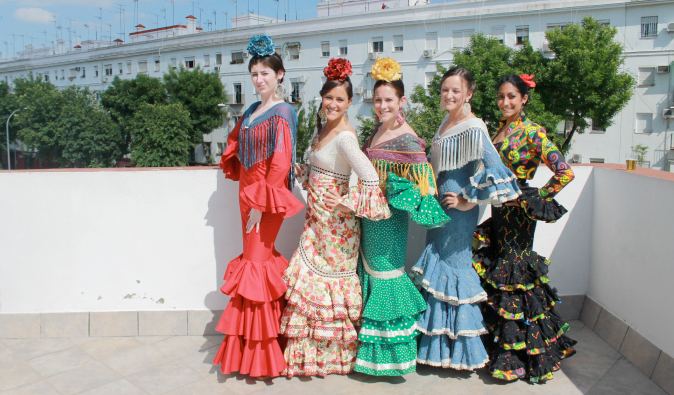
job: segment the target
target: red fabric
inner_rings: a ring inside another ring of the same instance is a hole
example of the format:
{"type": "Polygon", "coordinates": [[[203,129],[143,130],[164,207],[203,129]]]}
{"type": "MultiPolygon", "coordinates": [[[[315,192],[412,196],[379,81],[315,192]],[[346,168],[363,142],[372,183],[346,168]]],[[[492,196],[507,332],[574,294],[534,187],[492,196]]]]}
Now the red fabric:
{"type": "MultiPolygon", "coordinates": [[[[221,364],[221,371],[226,374],[235,371],[256,377],[263,376],[279,376],[286,366],[280,343],[286,343],[284,338],[279,339],[280,321],[285,302],[283,295],[288,289],[281,277],[289,262],[275,250],[274,244],[284,218],[300,211],[304,207],[287,188],[287,176],[292,164],[292,146],[287,122],[277,122],[283,130],[284,140],[271,157],[245,170],[236,155],[239,150],[238,136],[241,125],[240,120],[228,138],[228,146],[223,155],[220,165],[226,177],[239,182],[239,200],[243,241],[243,253],[229,263],[225,276],[225,285],[221,288],[222,292],[232,296],[216,328],[226,336],[214,360],[214,364],[221,364]],[[246,234],[245,229],[251,207],[263,212],[258,233],[255,229],[246,234]]],[[[276,131],[280,137],[282,131],[276,131]]]]}

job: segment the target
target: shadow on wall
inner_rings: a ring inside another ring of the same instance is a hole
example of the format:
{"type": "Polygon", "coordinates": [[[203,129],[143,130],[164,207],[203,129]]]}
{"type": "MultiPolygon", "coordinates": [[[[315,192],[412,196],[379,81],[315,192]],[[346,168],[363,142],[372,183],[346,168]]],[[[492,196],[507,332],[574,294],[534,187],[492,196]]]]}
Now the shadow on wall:
{"type": "MultiPolygon", "coordinates": [[[[237,182],[225,178],[224,174],[219,170],[215,172],[217,177],[216,189],[209,199],[205,225],[213,228],[213,238],[216,268],[215,288],[206,294],[204,304],[210,311],[222,310],[230,298],[221,292],[220,288],[224,285],[224,277],[228,263],[243,252],[242,237],[242,226],[240,209],[238,203],[239,186],[237,182]],[[237,202],[233,206],[232,202],[237,202]]],[[[289,260],[296,249],[303,227],[305,210],[292,217],[285,219],[276,240],[276,249],[289,260]]],[[[300,202],[307,203],[302,195],[300,186],[296,183],[292,193],[300,202]]]]}

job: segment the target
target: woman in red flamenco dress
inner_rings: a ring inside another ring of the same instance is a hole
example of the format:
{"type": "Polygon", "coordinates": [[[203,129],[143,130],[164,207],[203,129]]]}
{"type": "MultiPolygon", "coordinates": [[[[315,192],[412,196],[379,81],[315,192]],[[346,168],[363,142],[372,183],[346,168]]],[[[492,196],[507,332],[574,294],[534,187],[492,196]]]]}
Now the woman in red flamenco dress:
{"type": "Polygon", "coordinates": [[[229,262],[224,279],[226,283],[220,290],[231,298],[216,328],[226,335],[214,360],[223,373],[239,372],[254,377],[277,377],[286,367],[282,347],[279,343],[280,319],[285,306],[284,293],[288,290],[281,276],[289,263],[273,246],[284,218],[300,212],[304,206],[290,191],[294,182],[295,140],[297,117],[293,109],[281,99],[284,71],[282,59],[274,51],[274,45],[268,35],[252,36],[248,50],[253,57],[248,65],[252,80],[262,99],[248,108],[228,137],[228,145],[222,157],[220,165],[226,177],[239,182],[239,200],[243,232],[243,254],[229,262]]]}

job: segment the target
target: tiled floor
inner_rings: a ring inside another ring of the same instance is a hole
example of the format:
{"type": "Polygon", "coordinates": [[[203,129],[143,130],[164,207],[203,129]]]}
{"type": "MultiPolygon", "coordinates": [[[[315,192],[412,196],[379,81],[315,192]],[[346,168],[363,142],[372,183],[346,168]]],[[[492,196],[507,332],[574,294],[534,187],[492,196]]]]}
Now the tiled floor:
{"type": "Polygon", "coordinates": [[[360,374],[341,376],[332,375],[325,378],[277,378],[259,382],[243,376],[222,374],[211,363],[222,338],[218,336],[161,336],[31,339],[6,339],[0,341],[0,394],[112,394],[256,394],[267,393],[301,395],[346,394],[350,395],[447,394],[631,394],[666,395],[665,392],[579,321],[573,321],[570,336],[579,341],[577,355],[562,363],[562,370],[555,373],[553,381],[540,385],[532,385],[522,381],[506,383],[493,379],[483,370],[477,373],[462,372],[419,366],[417,373],[395,378],[377,378],[360,374]]]}

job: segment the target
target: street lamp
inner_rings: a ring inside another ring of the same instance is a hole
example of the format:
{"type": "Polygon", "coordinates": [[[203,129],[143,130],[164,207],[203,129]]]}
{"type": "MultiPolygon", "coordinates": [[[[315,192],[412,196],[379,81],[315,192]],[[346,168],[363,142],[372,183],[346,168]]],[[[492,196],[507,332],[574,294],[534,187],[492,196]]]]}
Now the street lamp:
{"type": "MultiPolygon", "coordinates": [[[[8,118],[6,124],[7,149],[8,170],[11,170],[10,146],[9,143],[9,122],[12,116],[21,109],[17,109],[12,112],[8,118]]],[[[27,108],[22,108],[23,110],[27,110],[27,108]]]]}

